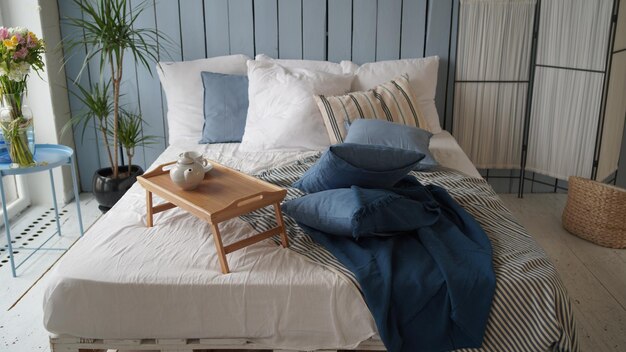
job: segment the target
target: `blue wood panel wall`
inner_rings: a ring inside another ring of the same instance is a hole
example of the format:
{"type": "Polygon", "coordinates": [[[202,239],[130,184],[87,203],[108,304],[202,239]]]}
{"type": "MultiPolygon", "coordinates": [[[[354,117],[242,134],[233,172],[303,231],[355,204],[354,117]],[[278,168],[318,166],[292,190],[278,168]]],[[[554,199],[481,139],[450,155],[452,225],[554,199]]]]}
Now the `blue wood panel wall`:
{"type": "MultiPolygon", "coordinates": [[[[441,57],[436,102],[442,124],[449,128],[451,120],[451,105],[456,37],[456,15],[459,0],[147,0],[148,5],[135,25],[144,28],[157,28],[171,40],[160,53],[159,59],[165,61],[191,60],[215,56],[240,53],[252,56],[261,53],[280,58],[340,61],[351,60],[358,64],[374,61],[437,55],[441,57]]],[[[142,112],[145,122],[142,133],[161,137],[156,144],[137,150],[134,162],[145,168],[150,165],[165,148],[168,140],[166,115],[167,103],[155,74],[129,60],[125,61],[124,102],[129,109],[142,112]]],[[[75,135],[82,190],[90,190],[92,173],[98,168],[108,166],[106,151],[97,143],[100,137],[92,130],[87,130],[83,139],[77,129],[75,135]]],[[[71,0],[57,0],[61,18],[80,16],[80,12],[71,0]]],[[[70,58],[66,70],[70,90],[83,57],[76,55],[70,58]]],[[[95,84],[97,64],[92,64],[88,73],[81,76],[80,83],[86,85],[95,84]]],[[[80,102],[70,94],[70,104],[73,115],[82,109],[80,102]]],[[[72,28],[62,21],[61,28],[63,36],[71,35],[72,28]]],[[[144,0],[131,0],[134,8],[144,0]]]]}

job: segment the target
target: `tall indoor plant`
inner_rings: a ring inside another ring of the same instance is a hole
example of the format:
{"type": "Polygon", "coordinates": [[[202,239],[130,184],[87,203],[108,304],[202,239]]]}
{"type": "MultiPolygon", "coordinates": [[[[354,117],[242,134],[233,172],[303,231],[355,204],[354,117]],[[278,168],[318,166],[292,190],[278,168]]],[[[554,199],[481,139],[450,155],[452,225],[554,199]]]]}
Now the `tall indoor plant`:
{"type": "Polygon", "coordinates": [[[87,109],[85,113],[73,117],[71,122],[75,124],[83,124],[83,129],[91,120],[95,120],[95,126],[101,133],[101,139],[107,152],[110,167],[98,170],[94,176],[94,192],[102,210],[105,210],[115,204],[143,171],[137,166],[120,166],[120,122],[123,111],[120,101],[123,77],[124,58],[131,58],[138,64],[145,67],[152,75],[151,62],[157,62],[159,39],[165,39],[156,29],[142,28],[135,28],[137,19],[146,8],[146,2],[131,8],[129,0],[86,1],[80,0],[72,0],[81,11],[83,17],[67,18],[69,25],[78,28],[75,35],[64,39],[63,44],[67,58],[76,52],[86,52],[80,72],[84,72],[91,61],[98,62],[99,83],[93,83],[91,89],[77,85],[81,99],[87,109]]]}
{"type": "Polygon", "coordinates": [[[10,28],[0,27],[0,93],[2,97],[2,107],[0,111],[0,128],[10,156],[12,164],[21,167],[27,167],[35,164],[33,157],[34,151],[32,112],[24,105],[24,99],[27,87],[27,79],[31,68],[36,72],[43,70],[44,64],[43,58],[44,48],[43,40],[39,39],[36,35],[25,28],[19,27],[10,28]]]}

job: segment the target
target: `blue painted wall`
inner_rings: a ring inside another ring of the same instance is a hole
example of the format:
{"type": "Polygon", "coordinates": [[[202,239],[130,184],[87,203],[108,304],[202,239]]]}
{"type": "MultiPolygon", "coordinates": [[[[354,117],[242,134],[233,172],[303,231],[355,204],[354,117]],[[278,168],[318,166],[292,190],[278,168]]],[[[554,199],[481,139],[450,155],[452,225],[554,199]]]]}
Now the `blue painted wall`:
{"type": "MultiPolygon", "coordinates": [[[[351,60],[359,64],[372,61],[437,55],[441,56],[436,103],[443,124],[448,128],[451,124],[451,109],[446,107],[446,98],[452,94],[452,87],[454,62],[450,58],[454,53],[458,1],[451,0],[149,0],[150,7],[145,10],[136,24],[137,27],[156,28],[174,41],[160,57],[161,61],[177,61],[240,53],[252,56],[261,53],[280,58],[340,61],[351,60]]],[[[145,68],[137,66],[129,58],[124,64],[124,103],[142,113],[145,120],[142,133],[162,137],[157,144],[137,150],[134,162],[145,168],[150,165],[167,146],[167,130],[166,119],[167,103],[156,76],[151,76],[145,68]]],[[[106,157],[98,141],[100,137],[93,131],[88,131],[83,138],[79,130],[75,132],[75,138],[82,190],[91,190],[91,178],[96,168],[108,166],[106,157]]],[[[57,0],[61,18],[81,16],[81,11],[69,0],[57,0]]],[[[80,54],[68,59],[67,72],[68,88],[76,77],[82,58],[80,54]]],[[[96,79],[96,66],[92,65],[91,71],[81,77],[81,84],[89,84],[96,79]]],[[[79,101],[70,94],[71,109],[74,114],[82,108],[79,101]]],[[[62,36],[70,35],[74,29],[61,21],[62,36]]],[[[130,0],[134,7],[144,0],[130,0]]]]}

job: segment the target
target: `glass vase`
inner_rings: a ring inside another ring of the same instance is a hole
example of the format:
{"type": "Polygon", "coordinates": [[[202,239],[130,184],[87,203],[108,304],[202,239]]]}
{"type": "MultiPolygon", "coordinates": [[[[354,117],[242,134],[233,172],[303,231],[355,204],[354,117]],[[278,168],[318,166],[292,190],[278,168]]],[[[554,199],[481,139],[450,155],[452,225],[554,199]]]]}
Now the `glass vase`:
{"type": "Polygon", "coordinates": [[[33,118],[32,111],[24,103],[24,97],[23,93],[2,94],[2,108],[0,108],[0,127],[8,154],[14,167],[27,167],[36,165],[33,157],[35,150],[35,144],[33,118]]]}

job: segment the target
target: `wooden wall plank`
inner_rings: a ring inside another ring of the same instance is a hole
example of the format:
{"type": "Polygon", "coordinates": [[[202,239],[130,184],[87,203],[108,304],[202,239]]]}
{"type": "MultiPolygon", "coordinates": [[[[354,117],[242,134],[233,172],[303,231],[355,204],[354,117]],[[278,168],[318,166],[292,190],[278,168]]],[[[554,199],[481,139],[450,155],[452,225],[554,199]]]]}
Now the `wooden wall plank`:
{"type": "Polygon", "coordinates": [[[300,1],[286,0],[278,0],[278,18],[279,48],[279,57],[283,59],[302,59],[302,10],[300,1]]]}
{"type": "MultiPolygon", "coordinates": [[[[123,76],[121,85],[119,102],[121,107],[127,111],[133,113],[139,113],[139,83],[137,77],[137,65],[132,55],[127,51],[124,56],[122,68],[123,76]]],[[[145,159],[143,146],[139,146],[135,148],[134,155],[132,159],[132,163],[139,166],[145,170],[145,159]]],[[[127,165],[129,161],[126,155],[126,149],[120,146],[118,153],[118,166],[127,165]]],[[[128,3],[132,6],[129,10],[129,16],[140,10],[139,6],[142,2],[135,2],[132,0],[128,3]]],[[[105,75],[109,77],[109,69],[105,75]]],[[[103,149],[100,155],[105,155],[103,149]]]]}
{"type": "MultiPolygon", "coordinates": [[[[89,87],[93,88],[97,84],[108,81],[111,76],[109,67],[105,67],[101,69],[100,65],[101,61],[98,54],[90,59],[88,66],[89,68],[87,72],[89,77],[89,87]]],[[[96,146],[98,155],[100,162],[100,168],[109,167],[111,166],[109,161],[104,142],[104,136],[100,133],[96,133],[96,146]]],[[[97,6],[97,0],[82,0],[86,2],[89,1],[92,5],[97,6]]],[[[78,112],[84,111],[84,106],[78,112]]]]}
{"type": "Polygon", "coordinates": [[[375,38],[377,38],[377,0],[353,0],[353,19],[352,48],[352,59],[355,63],[360,64],[367,62],[371,62],[376,60],[376,48],[377,42],[375,38]]]}
{"type": "Polygon", "coordinates": [[[438,80],[436,98],[436,105],[441,122],[443,122],[445,103],[446,86],[448,70],[448,48],[450,40],[450,29],[453,0],[438,0],[429,2],[426,39],[426,45],[425,56],[429,56],[438,55],[440,59],[439,63],[438,80]]]}
{"type": "Polygon", "coordinates": [[[207,57],[206,56],[206,42],[204,26],[204,15],[203,0],[179,0],[180,15],[181,33],[183,60],[193,60],[207,57]]]}
{"type": "MultiPolygon", "coordinates": [[[[340,61],[350,59],[358,64],[380,60],[437,55],[441,57],[436,102],[440,117],[448,123],[445,127],[450,129],[451,102],[453,79],[455,48],[449,48],[450,40],[454,46],[456,27],[456,15],[452,12],[458,5],[456,0],[299,0],[149,0],[148,5],[153,3],[156,7],[139,20],[137,27],[156,27],[170,39],[159,54],[159,60],[166,61],[189,60],[240,52],[252,56],[258,53],[264,53],[272,57],[340,61]],[[446,97],[449,101],[446,109],[446,97]]],[[[167,145],[167,103],[163,91],[159,91],[158,78],[153,76],[145,69],[129,61],[126,66],[124,89],[128,93],[124,100],[130,105],[138,103],[145,120],[144,133],[165,137],[152,148],[143,148],[145,166],[149,165],[167,145]],[[156,96],[160,98],[161,104],[147,104],[156,96]]],[[[102,164],[107,164],[103,148],[99,148],[97,135],[90,129],[84,143],[75,135],[80,172],[83,176],[82,189],[90,189],[91,174],[102,164]]],[[[58,1],[62,17],[75,10],[72,1],[58,1]]],[[[68,83],[80,66],[76,56],[67,67],[68,83]]],[[[81,79],[87,84],[97,77],[97,62],[92,62],[90,73],[81,79]]],[[[77,99],[69,96],[73,114],[79,110],[77,99]]],[[[142,0],[131,0],[134,6],[142,0]]],[[[67,31],[67,25],[61,29],[67,31]]]]}
{"type": "MultiPolygon", "coordinates": [[[[93,124],[89,124],[86,128],[84,136],[82,132],[82,127],[74,126],[73,131],[75,151],[80,179],[80,183],[82,191],[92,191],[91,183],[93,174],[100,166],[98,146],[98,142],[93,124]]],[[[77,51],[73,55],[67,52],[64,52],[66,63],[65,67],[67,87],[69,92],[77,93],[78,91],[73,82],[78,76],[86,53],[77,51]]],[[[71,1],[58,1],[60,19],[67,18],[76,18],[81,16],[81,11],[71,1]]],[[[70,26],[67,21],[62,20],[60,24],[61,34],[63,38],[71,38],[81,33],[80,29],[70,26]]],[[[77,97],[70,93],[68,95],[71,113],[73,117],[84,107],[77,97]]],[[[76,82],[85,87],[89,87],[89,76],[88,72],[84,72],[76,82]]]]}
{"type": "Polygon", "coordinates": [[[276,59],[278,56],[278,9],[277,0],[254,0],[254,8],[255,42],[256,50],[255,54],[265,54],[276,59]]]}
{"type": "Polygon", "coordinates": [[[182,56],[180,22],[178,2],[169,0],[155,0],[156,22],[157,29],[166,37],[166,43],[161,43],[159,58],[162,61],[182,61],[182,56]]]}
{"type": "Polygon", "coordinates": [[[254,58],[254,31],[253,8],[253,0],[229,0],[229,15],[228,19],[229,23],[230,43],[230,54],[244,54],[254,58]]]}
{"type": "Polygon", "coordinates": [[[229,11],[230,9],[228,0],[205,0],[204,4],[205,24],[205,30],[207,53],[207,57],[226,55],[230,54],[231,50],[230,43],[231,45],[229,25],[229,11]]]}
{"type": "MultiPolygon", "coordinates": [[[[121,85],[120,105],[126,110],[133,113],[140,113],[139,98],[139,82],[137,74],[137,66],[132,56],[130,55],[125,55],[123,63],[123,82],[121,85]]],[[[146,169],[146,164],[143,145],[135,148],[134,155],[132,159],[132,163],[146,169]]],[[[128,160],[125,148],[123,151],[123,156],[119,157],[119,165],[128,165],[128,160]]],[[[146,87],[142,87],[144,90],[146,87]]]]}
{"type": "MultiPolygon", "coordinates": [[[[165,130],[163,122],[165,118],[162,105],[160,100],[161,96],[160,86],[156,71],[156,62],[150,62],[150,70],[141,65],[137,65],[136,71],[138,92],[138,100],[137,102],[139,111],[142,115],[144,122],[142,126],[142,134],[145,136],[155,136],[157,139],[154,144],[144,146],[143,150],[145,166],[148,167],[153,163],[166,147],[165,140],[165,130]]],[[[156,8],[152,6],[148,6],[139,15],[135,27],[140,28],[156,28],[156,8]]],[[[144,0],[132,0],[133,7],[144,0]]]]}
{"type": "Polygon", "coordinates": [[[336,62],[343,60],[352,60],[352,0],[335,0],[328,2],[328,60],[336,62]]]}
{"type": "Polygon", "coordinates": [[[424,56],[424,45],[426,29],[427,7],[427,0],[404,0],[402,6],[401,50],[400,58],[416,58],[424,56]]]}
{"type": "Polygon", "coordinates": [[[400,55],[400,45],[402,10],[402,0],[387,0],[378,2],[376,44],[376,59],[377,61],[398,59],[400,55]]]}
{"type": "MultiPolygon", "coordinates": [[[[182,61],[182,51],[180,37],[180,19],[178,15],[178,2],[167,0],[155,0],[156,21],[156,25],[158,29],[167,39],[165,43],[160,43],[159,58],[160,61],[182,61]]],[[[164,117],[162,123],[164,131],[164,143],[168,146],[168,133],[166,113],[167,111],[167,103],[165,94],[161,88],[161,104],[164,117]]]]}
{"type": "Polygon", "coordinates": [[[302,2],[302,34],[303,56],[304,59],[326,61],[326,0],[308,0],[302,2]]]}

